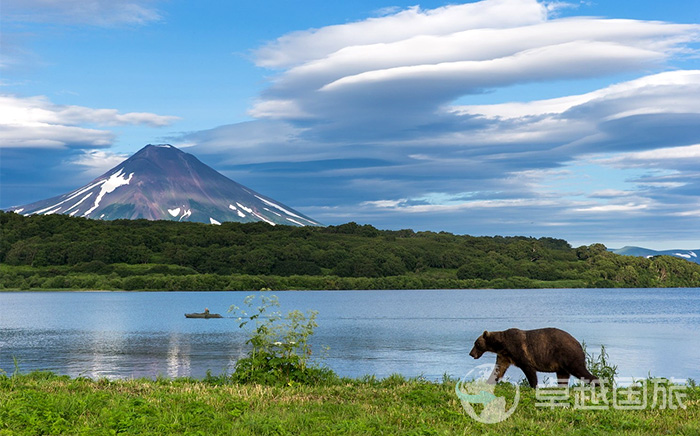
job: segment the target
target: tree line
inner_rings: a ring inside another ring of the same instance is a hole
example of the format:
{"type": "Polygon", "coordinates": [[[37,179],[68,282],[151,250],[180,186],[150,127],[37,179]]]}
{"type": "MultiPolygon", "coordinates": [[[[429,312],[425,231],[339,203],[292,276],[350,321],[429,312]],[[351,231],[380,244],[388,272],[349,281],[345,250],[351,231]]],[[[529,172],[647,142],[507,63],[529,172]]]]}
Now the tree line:
{"type": "Polygon", "coordinates": [[[10,212],[0,212],[0,287],[7,288],[206,290],[295,289],[518,288],[551,287],[651,287],[700,286],[700,265],[669,256],[661,256],[650,259],[617,255],[610,252],[601,244],[573,248],[565,240],[549,238],[456,235],[448,233],[382,230],[352,222],[336,226],[320,227],[271,226],[265,223],[224,223],[220,226],[166,221],[126,220],[104,221],[59,215],[38,215],[26,217],[10,212]]]}

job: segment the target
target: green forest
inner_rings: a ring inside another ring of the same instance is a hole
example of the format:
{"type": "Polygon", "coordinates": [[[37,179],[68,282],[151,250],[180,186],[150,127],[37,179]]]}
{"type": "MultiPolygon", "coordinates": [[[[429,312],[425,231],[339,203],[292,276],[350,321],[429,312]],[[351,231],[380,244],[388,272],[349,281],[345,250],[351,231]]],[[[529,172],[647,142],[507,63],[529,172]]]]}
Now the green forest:
{"type": "Polygon", "coordinates": [[[264,223],[224,223],[220,225],[163,221],[129,220],[102,221],[59,215],[22,216],[11,212],[0,212],[0,289],[56,289],[204,291],[219,290],[300,289],[398,289],[642,287],[700,287],[700,265],[670,256],[647,258],[615,255],[599,244],[574,248],[562,239],[521,237],[479,237],[446,233],[379,230],[369,225],[347,224],[324,227],[271,226],[264,223]]]}

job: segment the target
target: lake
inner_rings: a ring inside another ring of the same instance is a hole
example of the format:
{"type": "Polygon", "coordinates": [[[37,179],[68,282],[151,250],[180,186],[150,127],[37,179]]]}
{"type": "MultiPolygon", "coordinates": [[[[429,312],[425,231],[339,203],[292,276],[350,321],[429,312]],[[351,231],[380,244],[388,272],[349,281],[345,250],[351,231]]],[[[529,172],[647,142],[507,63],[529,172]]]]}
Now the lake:
{"type": "MultiPolygon", "coordinates": [[[[437,380],[444,374],[460,377],[479,364],[495,362],[495,355],[487,353],[479,361],[467,356],[475,339],[485,330],[551,327],[563,328],[588,346],[589,351],[599,352],[601,343],[606,346],[611,362],[618,365],[620,377],[658,376],[700,380],[700,289],[553,289],[549,290],[409,290],[377,291],[275,291],[282,305],[281,310],[319,310],[318,327],[311,341],[315,354],[325,354],[322,362],[342,376],[375,375],[382,378],[394,373],[437,380]]],[[[247,352],[245,333],[238,328],[238,320],[226,312],[230,305],[243,306],[243,299],[253,292],[1,292],[0,297],[0,369],[12,374],[17,358],[19,371],[46,370],[66,375],[111,378],[204,376],[209,369],[214,375],[233,371],[236,360],[247,352]],[[205,306],[225,319],[186,319],[183,313],[204,311],[205,306]]],[[[522,371],[511,367],[506,376],[521,378],[522,371]]]]}

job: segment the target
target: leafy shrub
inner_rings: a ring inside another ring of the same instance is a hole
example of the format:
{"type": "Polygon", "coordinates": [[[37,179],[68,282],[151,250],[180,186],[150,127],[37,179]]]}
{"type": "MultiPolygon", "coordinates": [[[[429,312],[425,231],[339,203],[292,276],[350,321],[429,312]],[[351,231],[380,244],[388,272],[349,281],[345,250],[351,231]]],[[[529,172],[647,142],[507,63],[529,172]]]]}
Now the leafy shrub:
{"type": "Polygon", "coordinates": [[[237,382],[266,384],[319,383],[333,380],[337,377],[330,369],[311,365],[310,360],[312,352],[308,339],[313,333],[316,323],[317,311],[309,311],[305,314],[297,310],[290,311],[284,316],[278,311],[273,312],[269,310],[280,305],[277,296],[260,293],[260,305],[254,308],[255,295],[249,295],[243,302],[251,311],[251,315],[235,305],[230,307],[229,312],[239,313],[240,328],[254,327],[249,330],[250,338],[245,342],[253,347],[246,357],[238,360],[232,379],[237,382]]]}
{"type": "Polygon", "coordinates": [[[583,349],[586,356],[586,365],[590,372],[599,379],[604,382],[608,381],[613,382],[618,373],[618,366],[612,364],[609,360],[609,356],[605,349],[605,345],[601,345],[601,350],[600,354],[596,356],[595,354],[587,352],[585,341],[583,344],[583,349]]]}

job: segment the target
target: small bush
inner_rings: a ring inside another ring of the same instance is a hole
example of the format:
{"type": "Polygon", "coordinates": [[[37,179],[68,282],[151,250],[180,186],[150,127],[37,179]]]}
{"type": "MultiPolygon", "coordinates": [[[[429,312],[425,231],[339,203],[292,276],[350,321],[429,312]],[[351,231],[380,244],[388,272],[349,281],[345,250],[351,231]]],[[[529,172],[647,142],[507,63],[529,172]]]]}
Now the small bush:
{"type": "Polygon", "coordinates": [[[601,350],[600,354],[596,356],[594,353],[587,353],[585,341],[582,345],[586,356],[586,366],[592,374],[602,381],[606,381],[613,382],[618,373],[618,366],[612,364],[609,360],[609,356],[605,349],[605,345],[601,345],[601,350]]]}
{"type": "Polygon", "coordinates": [[[255,326],[249,332],[250,338],[245,342],[253,347],[247,357],[238,360],[232,379],[237,382],[268,384],[317,383],[329,381],[338,378],[331,369],[310,365],[312,350],[308,340],[317,325],[315,321],[318,311],[310,311],[305,314],[297,310],[291,311],[284,316],[279,312],[270,312],[270,309],[279,306],[278,298],[274,295],[268,296],[261,292],[260,297],[260,306],[254,308],[255,295],[247,296],[243,303],[254,311],[250,315],[236,306],[230,306],[229,312],[239,312],[240,328],[250,327],[254,322],[255,326]]]}

